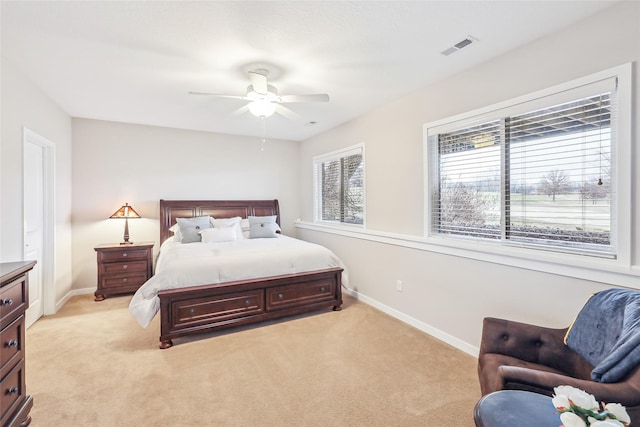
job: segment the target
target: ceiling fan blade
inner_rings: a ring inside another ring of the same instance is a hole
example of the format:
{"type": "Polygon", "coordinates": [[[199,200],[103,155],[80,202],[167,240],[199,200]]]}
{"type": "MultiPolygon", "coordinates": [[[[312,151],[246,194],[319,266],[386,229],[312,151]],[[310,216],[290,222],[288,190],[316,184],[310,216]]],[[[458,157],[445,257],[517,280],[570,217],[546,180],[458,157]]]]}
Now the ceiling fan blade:
{"type": "Polygon", "coordinates": [[[268,92],[267,78],[265,75],[255,72],[249,71],[249,75],[253,88],[255,92],[262,95],[266,95],[268,92]]]}
{"type": "Polygon", "coordinates": [[[237,99],[241,99],[246,100],[246,96],[226,95],[222,94],[218,94],[201,92],[196,92],[190,91],[189,93],[190,95],[209,96],[227,98],[237,99]]]}
{"type": "Polygon", "coordinates": [[[245,104],[245,105],[236,110],[230,114],[230,116],[231,118],[235,118],[240,116],[247,112],[249,109],[248,104],[245,104]]]}
{"type": "Polygon", "coordinates": [[[288,119],[292,120],[296,120],[300,119],[300,116],[296,113],[290,109],[280,104],[276,107],[276,112],[280,114],[288,119]]]}
{"type": "Polygon", "coordinates": [[[289,103],[310,102],[329,102],[329,94],[308,94],[306,95],[284,95],[279,97],[283,103],[289,103]]]}

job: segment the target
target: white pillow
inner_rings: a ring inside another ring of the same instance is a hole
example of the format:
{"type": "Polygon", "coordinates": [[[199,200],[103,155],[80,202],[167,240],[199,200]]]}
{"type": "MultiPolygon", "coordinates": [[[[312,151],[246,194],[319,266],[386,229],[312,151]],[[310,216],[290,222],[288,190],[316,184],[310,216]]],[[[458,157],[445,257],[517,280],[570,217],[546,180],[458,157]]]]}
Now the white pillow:
{"type": "Polygon", "coordinates": [[[237,240],[237,233],[234,227],[221,227],[215,228],[216,227],[207,229],[201,231],[200,234],[202,237],[202,243],[213,243],[222,242],[233,241],[237,240]]]}
{"type": "Polygon", "coordinates": [[[212,224],[214,228],[232,228],[236,234],[236,240],[245,239],[240,225],[242,217],[236,216],[238,217],[226,218],[212,218],[212,224]]]}
{"type": "Polygon", "coordinates": [[[246,239],[250,238],[250,223],[248,218],[243,218],[245,219],[242,219],[240,224],[242,231],[243,237],[246,239]]]}
{"type": "Polygon", "coordinates": [[[180,243],[182,239],[182,236],[180,232],[180,228],[178,224],[177,223],[175,224],[169,228],[169,231],[173,233],[173,239],[178,242],[180,243]]]}

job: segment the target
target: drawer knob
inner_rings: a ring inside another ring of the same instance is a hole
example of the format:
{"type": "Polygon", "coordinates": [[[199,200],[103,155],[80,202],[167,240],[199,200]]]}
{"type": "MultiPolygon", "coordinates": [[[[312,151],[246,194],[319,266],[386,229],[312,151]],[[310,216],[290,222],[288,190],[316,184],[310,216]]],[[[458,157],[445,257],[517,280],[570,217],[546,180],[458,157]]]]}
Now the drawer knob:
{"type": "Polygon", "coordinates": [[[128,267],[128,265],[126,264],[122,266],[123,269],[127,269],[128,267]]]}
{"type": "Polygon", "coordinates": [[[10,348],[13,347],[17,347],[19,343],[20,342],[16,339],[12,339],[6,343],[6,347],[10,348]]]}
{"type": "Polygon", "coordinates": [[[127,282],[128,278],[123,278],[123,282],[127,282]]]}
{"type": "Polygon", "coordinates": [[[127,257],[128,255],[128,253],[123,253],[122,255],[123,257],[127,257]]]}
{"type": "Polygon", "coordinates": [[[285,296],[281,293],[280,292],[277,296],[279,300],[282,300],[284,297],[285,296]]]}
{"type": "Polygon", "coordinates": [[[13,299],[11,298],[6,298],[2,300],[1,305],[4,306],[11,306],[13,303],[13,299]]]}
{"type": "Polygon", "coordinates": [[[11,395],[12,394],[17,393],[19,392],[19,388],[17,386],[13,386],[8,389],[7,390],[7,394],[11,395]]]}
{"type": "Polygon", "coordinates": [[[320,290],[321,292],[325,292],[325,287],[321,287],[320,290]]]}

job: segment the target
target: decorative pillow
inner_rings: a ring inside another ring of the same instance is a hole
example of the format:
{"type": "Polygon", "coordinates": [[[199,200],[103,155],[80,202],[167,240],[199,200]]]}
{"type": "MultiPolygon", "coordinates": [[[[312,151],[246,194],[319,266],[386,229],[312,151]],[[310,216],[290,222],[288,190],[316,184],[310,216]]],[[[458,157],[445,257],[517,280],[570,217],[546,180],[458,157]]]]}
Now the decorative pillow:
{"type": "Polygon", "coordinates": [[[245,219],[242,219],[240,224],[243,236],[245,239],[250,238],[250,223],[248,218],[243,218],[245,219]]]}
{"type": "Polygon", "coordinates": [[[200,232],[205,229],[212,227],[211,222],[211,218],[208,216],[200,216],[202,217],[184,218],[176,218],[177,224],[179,225],[181,236],[181,243],[201,242],[201,237],[200,232]]]}
{"type": "Polygon", "coordinates": [[[181,242],[182,238],[182,236],[180,232],[180,228],[178,224],[177,223],[175,224],[169,228],[169,231],[173,233],[173,239],[178,242],[181,242]]]}
{"type": "Polygon", "coordinates": [[[276,221],[277,216],[264,216],[260,217],[250,216],[248,217],[250,226],[250,238],[273,238],[277,237],[277,232],[281,230],[276,221]]]}
{"type": "Polygon", "coordinates": [[[203,243],[213,243],[222,242],[233,241],[237,240],[237,233],[234,227],[219,227],[217,228],[210,228],[202,230],[200,233],[203,243]]]}
{"type": "Polygon", "coordinates": [[[237,217],[227,218],[218,218],[212,219],[212,223],[214,228],[232,228],[236,234],[236,241],[244,238],[240,224],[241,224],[241,217],[237,217]]]}

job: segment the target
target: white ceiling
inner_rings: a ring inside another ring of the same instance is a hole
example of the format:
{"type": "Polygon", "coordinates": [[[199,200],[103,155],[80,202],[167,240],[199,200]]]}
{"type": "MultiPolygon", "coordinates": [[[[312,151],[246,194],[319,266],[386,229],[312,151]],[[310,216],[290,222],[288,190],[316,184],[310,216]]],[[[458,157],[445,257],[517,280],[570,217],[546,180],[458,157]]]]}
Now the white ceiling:
{"type": "Polygon", "coordinates": [[[247,112],[236,117],[232,113],[244,105],[245,101],[188,95],[189,91],[244,95],[249,81],[246,71],[268,67],[270,81],[283,94],[329,93],[330,103],[286,105],[301,117],[293,121],[277,114],[265,120],[267,138],[303,140],[334,127],[393,100],[567,26],[614,3],[614,1],[570,1],[244,1],[1,1],[1,56],[22,71],[70,116],[252,136],[261,136],[261,121],[247,112]],[[447,57],[439,53],[470,35],[478,41],[447,57]]]}

